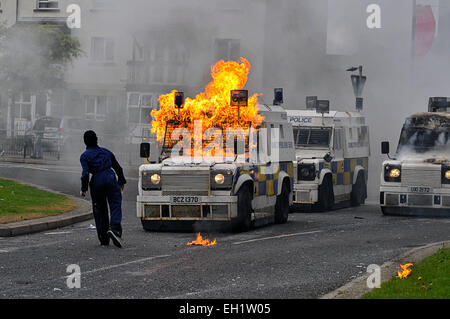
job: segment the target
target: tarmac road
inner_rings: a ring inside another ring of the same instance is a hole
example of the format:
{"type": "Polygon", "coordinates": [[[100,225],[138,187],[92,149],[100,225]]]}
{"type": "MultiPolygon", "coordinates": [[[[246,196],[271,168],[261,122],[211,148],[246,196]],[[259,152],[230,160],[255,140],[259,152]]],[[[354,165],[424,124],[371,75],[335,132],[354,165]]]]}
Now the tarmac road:
{"type": "MultiPolygon", "coordinates": [[[[0,238],[0,298],[316,298],[341,286],[364,272],[369,264],[381,264],[410,248],[434,242],[450,240],[450,219],[432,219],[383,216],[376,204],[344,209],[327,213],[291,214],[287,224],[266,226],[246,233],[234,234],[223,233],[202,235],[210,239],[217,238],[217,245],[212,247],[195,247],[185,245],[196,237],[193,233],[150,233],[143,230],[135,212],[135,198],[137,191],[137,176],[129,176],[125,191],[123,209],[123,221],[125,248],[118,249],[112,245],[105,247],[99,246],[95,230],[89,227],[94,221],[82,223],[52,231],[10,238],[0,238]],[[78,264],[81,270],[81,288],[69,289],[66,284],[67,268],[71,264],[78,264]]],[[[0,177],[14,178],[74,195],[79,194],[80,172],[78,168],[40,165],[0,163],[0,177]]]]}

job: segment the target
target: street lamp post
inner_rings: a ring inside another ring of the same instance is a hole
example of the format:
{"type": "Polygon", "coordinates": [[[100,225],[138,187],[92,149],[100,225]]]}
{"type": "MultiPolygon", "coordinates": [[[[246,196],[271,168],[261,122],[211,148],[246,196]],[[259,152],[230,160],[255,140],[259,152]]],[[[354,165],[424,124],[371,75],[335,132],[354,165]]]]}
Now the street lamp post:
{"type": "Polygon", "coordinates": [[[356,100],[356,107],[357,111],[361,111],[363,108],[363,101],[362,94],[367,78],[365,75],[364,77],[362,73],[363,69],[363,65],[358,67],[352,67],[347,69],[346,71],[351,72],[353,72],[358,71],[358,75],[352,74],[351,77],[352,84],[356,100]]]}

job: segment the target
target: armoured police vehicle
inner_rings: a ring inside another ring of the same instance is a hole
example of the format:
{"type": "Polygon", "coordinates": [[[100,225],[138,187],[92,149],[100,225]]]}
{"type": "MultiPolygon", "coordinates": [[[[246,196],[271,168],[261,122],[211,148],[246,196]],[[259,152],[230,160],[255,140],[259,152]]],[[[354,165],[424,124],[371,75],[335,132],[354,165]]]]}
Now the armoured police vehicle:
{"type": "Polygon", "coordinates": [[[316,210],[321,211],[328,211],[341,204],[349,204],[356,206],[364,203],[367,197],[368,159],[370,155],[369,130],[364,116],[358,112],[350,112],[330,111],[328,100],[319,102],[328,102],[328,104],[324,111],[313,110],[318,104],[312,106],[308,105],[306,110],[287,110],[288,118],[293,127],[296,155],[296,173],[294,187],[294,209],[304,211],[316,210]]]}
{"type": "Polygon", "coordinates": [[[141,219],[144,230],[204,229],[218,228],[222,230],[245,231],[252,227],[273,222],[278,223],[285,223],[288,218],[289,209],[292,202],[295,155],[292,126],[287,120],[287,113],[281,106],[258,105],[259,113],[264,118],[261,125],[244,139],[244,148],[234,146],[232,158],[226,157],[220,162],[208,160],[181,162],[174,159],[171,154],[171,148],[163,143],[161,152],[147,143],[141,143],[141,157],[150,157],[150,163],[141,165],[139,169],[139,192],[137,198],[137,216],[141,219]]]}
{"type": "MultiPolygon", "coordinates": [[[[401,132],[396,154],[384,162],[381,174],[380,201],[382,212],[386,215],[450,215],[450,98],[442,97],[434,97],[429,99],[429,107],[428,112],[417,113],[407,118],[401,132]]],[[[389,155],[389,142],[382,142],[382,153],[389,155]]]]}

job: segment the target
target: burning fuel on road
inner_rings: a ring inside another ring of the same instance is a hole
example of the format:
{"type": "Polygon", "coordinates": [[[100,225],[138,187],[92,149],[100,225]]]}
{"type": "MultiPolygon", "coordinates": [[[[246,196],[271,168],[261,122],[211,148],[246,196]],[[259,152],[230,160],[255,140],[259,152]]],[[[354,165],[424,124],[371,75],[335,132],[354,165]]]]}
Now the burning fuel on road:
{"type": "Polygon", "coordinates": [[[202,235],[199,233],[197,233],[197,237],[194,241],[187,243],[187,245],[192,246],[215,246],[216,244],[216,239],[215,239],[211,241],[208,239],[203,239],[202,235]]]}

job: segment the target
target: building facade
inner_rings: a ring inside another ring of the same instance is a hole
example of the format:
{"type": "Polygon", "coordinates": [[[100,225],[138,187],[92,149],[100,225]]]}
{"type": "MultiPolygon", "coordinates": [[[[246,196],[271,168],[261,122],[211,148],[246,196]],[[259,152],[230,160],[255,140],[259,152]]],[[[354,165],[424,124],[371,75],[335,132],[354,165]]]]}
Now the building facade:
{"type": "Polygon", "coordinates": [[[262,87],[264,34],[265,13],[266,5],[265,1],[251,0],[244,3],[235,0],[227,1],[218,0],[205,2],[200,0],[184,1],[153,1],[133,0],[124,2],[113,0],[0,0],[0,21],[7,21],[8,27],[18,24],[55,24],[64,28],[79,40],[84,54],[71,65],[66,67],[64,88],[50,88],[45,92],[24,92],[13,97],[3,97],[0,103],[7,116],[7,127],[15,134],[24,134],[18,123],[32,122],[39,116],[70,117],[94,121],[104,128],[106,134],[135,136],[135,142],[148,134],[150,127],[150,111],[158,106],[158,96],[176,89],[185,92],[186,97],[201,93],[209,80],[210,66],[219,59],[237,60],[243,55],[253,64],[248,84],[249,91],[259,92],[262,87]],[[66,10],[70,4],[78,4],[81,9],[81,28],[67,29],[66,22],[69,14],[66,10]]]}

